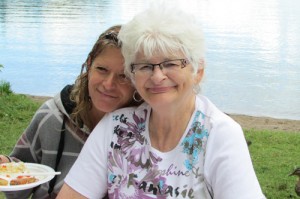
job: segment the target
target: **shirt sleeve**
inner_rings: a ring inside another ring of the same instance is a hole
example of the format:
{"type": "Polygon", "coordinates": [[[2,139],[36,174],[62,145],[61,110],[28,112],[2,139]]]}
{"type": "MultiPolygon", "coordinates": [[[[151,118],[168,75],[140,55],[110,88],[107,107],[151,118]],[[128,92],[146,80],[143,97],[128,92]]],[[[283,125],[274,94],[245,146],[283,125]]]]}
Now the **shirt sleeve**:
{"type": "MultiPolygon", "coordinates": [[[[41,128],[41,126],[45,126],[44,124],[48,123],[48,118],[54,117],[54,111],[49,108],[49,103],[54,103],[53,99],[51,99],[46,102],[42,104],[40,108],[37,110],[30,123],[23,133],[22,133],[14,147],[14,148],[10,155],[10,159],[16,162],[23,161],[23,162],[40,163],[41,157],[41,140],[38,138],[41,131],[45,134],[51,135],[52,139],[55,140],[56,138],[52,130],[53,126],[48,129],[41,128]]],[[[7,199],[14,198],[29,198],[32,193],[33,193],[33,189],[26,189],[28,190],[14,191],[4,192],[7,199]]],[[[56,130],[60,132],[60,129],[56,130]]],[[[53,125],[53,123],[50,124],[53,125]]]]}
{"type": "Polygon", "coordinates": [[[25,130],[21,135],[18,140],[14,147],[13,151],[11,152],[10,157],[13,161],[18,162],[18,161],[29,162],[34,162],[39,163],[38,160],[39,158],[37,153],[34,152],[39,151],[40,147],[40,140],[38,139],[37,138],[39,134],[39,127],[41,123],[45,121],[45,117],[47,114],[47,110],[50,110],[45,102],[36,112],[27,128],[25,130]]]}
{"type": "Polygon", "coordinates": [[[80,194],[88,198],[101,198],[105,196],[107,192],[107,156],[109,145],[112,135],[112,125],[107,116],[106,115],[94,129],[84,145],[84,146],[78,158],[67,175],[65,179],[65,183],[67,184],[80,194]]]}
{"type": "Polygon", "coordinates": [[[216,199],[230,199],[234,198],[245,199],[266,199],[262,192],[253,167],[251,159],[243,132],[240,126],[230,118],[226,116],[221,116],[224,118],[217,118],[223,122],[213,123],[212,128],[208,140],[205,158],[204,173],[206,179],[212,192],[213,198],[216,199]]]}

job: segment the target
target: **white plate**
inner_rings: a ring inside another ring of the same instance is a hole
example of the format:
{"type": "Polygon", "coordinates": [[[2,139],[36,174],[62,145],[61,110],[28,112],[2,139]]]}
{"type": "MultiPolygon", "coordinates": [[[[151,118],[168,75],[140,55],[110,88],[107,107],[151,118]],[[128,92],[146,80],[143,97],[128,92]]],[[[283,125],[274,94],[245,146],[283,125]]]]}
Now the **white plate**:
{"type": "MultiPolygon", "coordinates": [[[[55,175],[49,175],[45,174],[47,175],[36,176],[36,178],[39,180],[37,182],[21,185],[14,185],[0,186],[0,191],[16,191],[28,189],[32,188],[49,181],[53,178],[54,178],[55,175]]],[[[48,166],[40,164],[30,163],[24,163],[26,167],[29,171],[30,172],[29,174],[30,176],[30,173],[43,173],[54,172],[54,169],[48,166]]]]}

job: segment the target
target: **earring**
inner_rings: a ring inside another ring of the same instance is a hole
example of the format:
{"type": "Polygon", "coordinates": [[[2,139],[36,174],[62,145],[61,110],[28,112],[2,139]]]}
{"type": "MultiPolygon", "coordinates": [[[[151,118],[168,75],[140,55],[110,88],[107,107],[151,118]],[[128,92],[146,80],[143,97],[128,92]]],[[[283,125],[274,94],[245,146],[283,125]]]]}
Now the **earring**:
{"type": "Polygon", "coordinates": [[[90,96],[88,96],[88,104],[89,108],[92,108],[93,104],[92,106],[92,101],[90,96]]]}
{"type": "Polygon", "coordinates": [[[140,96],[136,90],[135,90],[133,94],[133,97],[134,101],[139,102],[141,102],[143,100],[141,96],[140,96]],[[136,97],[136,95],[137,95],[137,96],[136,97]]]}
{"type": "Polygon", "coordinates": [[[197,94],[201,93],[201,88],[199,84],[197,84],[193,86],[193,91],[196,95],[197,94]]]}

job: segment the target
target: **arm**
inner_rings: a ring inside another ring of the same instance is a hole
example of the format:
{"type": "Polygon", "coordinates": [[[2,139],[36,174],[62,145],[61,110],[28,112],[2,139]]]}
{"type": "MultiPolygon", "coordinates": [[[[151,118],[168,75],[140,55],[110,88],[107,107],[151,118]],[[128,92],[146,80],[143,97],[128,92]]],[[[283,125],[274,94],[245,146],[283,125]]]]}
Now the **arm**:
{"type": "Polygon", "coordinates": [[[111,122],[106,115],[100,122],[93,130],[81,151],[79,156],[69,172],[65,179],[65,183],[64,187],[68,187],[61,190],[59,194],[61,197],[68,196],[68,194],[72,194],[89,198],[100,198],[105,196],[107,192],[107,162],[108,150],[111,138],[113,134],[113,128],[111,122]]]}
{"type": "MultiPolygon", "coordinates": [[[[44,145],[43,142],[47,142],[48,140],[40,137],[40,134],[43,133],[53,137],[54,140],[55,129],[53,121],[49,123],[48,120],[50,117],[54,117],[56,115],[59,120],[60,113],[54,107],[54,103],[53,99],[48,101],[41,106],[36,112],[27,128],[22,134],[16,144],[10,156],[11,161],[19,161],[35,163],[41,163],[42,158],[42,154],[41,152],[44,145]],[[45,126],[52,127],[46,130],[45,126]]],[[[28,189],[28,190],[5,192],[6,198],[25,198],[29,197],[32,193],[32,189],[28,189]]],[[[57,132],[61,129],[57,128],[57,132]]]]}
{"type": "MultiPolygon", "coordinates": [[[[22,134],[15,145],[13,150],[10,155],[10,158],[14,161],[18,162],[19,161],[36,163],[40,163],[40,159],[41,153],[35,153],[41,150],[41,143],[39,137],[39,133],[41,132],[40,127],[41,123],[43,125],[47,122],[47,118],[49,118],[49,115],[52,114],[47,102],[46,102],[37,110],[30,123],[23,133],[22,134]]],[[[55,103],[53,102],[55,101],[51,102],[49,103],[55,103]]]]}
{"type": "Polygon", "coordinates": [[[59,199],[71,198],[74,199],[86,199],[86,197],[85,197],[79,193],[77,192],[65,183],[62,187],[60,192],[59,193],[56,198],[59,199]]]}
{"type": "Polygon", "coordinates": [[[234,198],[245,199],[261,199],[265,198],[262,192],[253,167],[251,159],[243,132],[240,126],[231,120],[225,119],[220,123],[216,123],[211,130],[207,145],[207,151],[205,159],[205,177],[213,193],[214,199],[230,199],[234,198]]]}

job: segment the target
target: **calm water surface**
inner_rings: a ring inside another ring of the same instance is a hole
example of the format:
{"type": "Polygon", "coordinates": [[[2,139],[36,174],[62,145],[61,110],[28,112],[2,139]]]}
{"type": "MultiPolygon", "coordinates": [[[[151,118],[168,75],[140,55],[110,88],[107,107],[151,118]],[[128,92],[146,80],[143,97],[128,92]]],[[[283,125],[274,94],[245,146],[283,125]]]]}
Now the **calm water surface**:
{"type": "MultiPolygon", "coordinates": [[[[259,116],[269,116],[277,118],[300,119],[300,1],[296,0],[197,0],[187,0],[179,2],[181,7],[195,13],[202,20],[207,46],[207,63],[206,76],[203,86],[203,93],[209,97],[219,108],[226,112],[259,116]]],[[[64,85],[72,83],[80,71],[80,67],[100,33],[110,26],[126,22],[131,19],[133,15],[147,7],[148,2],[141,0],[81,0],[76,1],[66,0],[49,0],[45,1],[25,0],[0,0],[0,64],[5,65],[0,74],[0,80],[10,81],[14,92],[27,94],[52,96],[59,92],[64,85]]]]}

